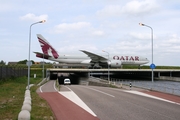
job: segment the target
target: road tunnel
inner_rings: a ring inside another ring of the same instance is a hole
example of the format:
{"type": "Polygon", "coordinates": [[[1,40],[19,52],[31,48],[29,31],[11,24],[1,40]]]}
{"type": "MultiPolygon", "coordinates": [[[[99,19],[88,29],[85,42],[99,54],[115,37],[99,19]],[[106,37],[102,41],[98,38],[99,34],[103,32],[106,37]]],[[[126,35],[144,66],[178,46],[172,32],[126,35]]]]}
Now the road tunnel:
{"type": "Polygon", "coordinates": [[[71,82],[71,84],[79,84],[80,82],[80,77],[78,75],[71,73],[69,73],[65,75],[60,74],[62,75],[58,76],[58,80],[59,84],[64,84],[64,80],[65,78],[69,78],[71,82]]]}

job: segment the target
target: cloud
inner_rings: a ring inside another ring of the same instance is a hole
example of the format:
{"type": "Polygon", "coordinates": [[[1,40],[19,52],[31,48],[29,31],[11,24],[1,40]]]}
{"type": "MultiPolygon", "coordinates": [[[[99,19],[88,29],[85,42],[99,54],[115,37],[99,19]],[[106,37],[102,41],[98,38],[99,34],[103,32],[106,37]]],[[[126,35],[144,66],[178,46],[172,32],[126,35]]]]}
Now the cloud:
{"type": "Polygon", "coordinates": [[[176,34],[171,35],[168,39],[167,39],[163,41],[162,40],[161,46],[164,47],[169,47],[180,46],[180,37],[176,34]]]}
{"type": "Polygon", "coordinates": [[[96,15],[97,14],[99,16],[107,16],[107,17],[111,16],[115,16],[120,15],[122,10],[120,5],[108,5],[110,6],[106,6],[101,10],[97,11],[96,15]]]}
{"type": "Polygon", "coordinates": [[[43,15],[36,16],[35,14],[29,13],[25,15],[20,17],[20,20],[31,21],[36,21],[47,20],[48,19],[48,15],[45,14],[43,15]]]}
{"type": "Polygon", "coordinates": [[[123,7],[122,8],[123,13],[131,14],[136,15],[140,15],[145,14],[143,15],[147,14],[148,16],[148,13],[157,12],[157,9],[159,9],[159,5],[153,0],[149,0],[139,1],[136,0],[129,2],[123,7]]]}
{"type": "Polygon", "coordinates": [[[113,53],[117,53],[117,55],[120,51],[121,54],[138,54],[144,56],[148,55],[147,54],[147,53],[149,54],[147,51],[149,51],[150,47],[150,44],[142,44],[141,41],[122,41],[118,42],[112,45],[109,51],[113,51],[113,53]]]}
{"type": "Polygon", "coordinates": [[[157,12],[157,10],[161,7],[154,1],[156,0],[146,0],[142,1],[134,0],[132,1],[127,3],[123,6],[117,5],[110,5],[106,6],[101,10],[100,10],[95,13],[99,16],[108,17],[114,16],[127,15],[149,15],[149,13],[157,12]]]}
{"type": "Polygon", "coordinates": [[[150,39],[150,34],[145,34],[133,32],[129,33],[129,34],[132,38],[144,40],[142,39],[150,39]]]}
{"type": "Polygon", "coordinates": [[[171,55],[175,53],[179,53],[180,49],[180,37],[176,34],[172,34],[172,35],[168,37],[163,40],[156,42],[157,43],[156,46],[158,47],[155,47],[157,52],[158,50],[159,52],[157,53],[162,53],[159,55],[163,56],[167,55],[171,55]]]}
{"type": "MultiPolygon", "coordinates": [[[[97,47],[92,44],[81,44],[77,43],[73,45],[70,44],[65,46],[63,46],[57,50],[60,51],[63,53],[63,52],[66,53],[78,53],[78,54],[82,52],[78,50],[82,50],[95,51],[99,50],[97,48],[97,47]],[[68,47],[68,52],[67,50],[68,47]]],[[[83,52],[82,54],[84,54],[83,52]]]]}
{"type": "Polygon", "coordinates": [[[63,33],[64,32],[74,30],[72,31],[77,30],[78,30],[86,28],[86,29],[91,27],[91,24],[88,22],[78,22],[74,23],[68,23],[70,24],[66,23],[63,23],[58,25],[54,27],[54,32],[57,33],[63,33]]]}
{"type": "Polygon", "coordinates": [[[99,30],[100,31],[95,31],[91,34],[98,36],[100,36],[104,35],[104,32],[99,30]]]}
{"type": "Polygon", "coordinates": [[[177,34],[173,34],[169,40],[168,39],[168,43],[175,44],[180,44],[180,38],[177,34]]]}
{"type": "Polygon", "coordinates": [[[10,34],[7,29],[0,29],[0,35],[2,36],[9,35],[10,34]]]}
{"type": "Polygon", "coordinates": [[[6,1],[1,1],[1,3],[0,12],[4,12],[13,10],[15,5],[11,4],[13,3],[9,3],[6,1]]]}
{"type": "Polygon", "coordinates": [[[100,28],[96,28],[89,22],[75,22],[73,23],[65,23],[59,24],[53,27],[49,32],[53,34],[53,33],[55,34],[59,34],[59,33],[63,35],[64,36],[69,36],[66,38],[68,38],[74,41],[82,41],[91,39],[91,41],[96,40],[100,37],[104,37],[105,35],[105,34],[104,30],[100,30],[100,28]],[[79,39],[76,39],[77,38],[79,39]]]}

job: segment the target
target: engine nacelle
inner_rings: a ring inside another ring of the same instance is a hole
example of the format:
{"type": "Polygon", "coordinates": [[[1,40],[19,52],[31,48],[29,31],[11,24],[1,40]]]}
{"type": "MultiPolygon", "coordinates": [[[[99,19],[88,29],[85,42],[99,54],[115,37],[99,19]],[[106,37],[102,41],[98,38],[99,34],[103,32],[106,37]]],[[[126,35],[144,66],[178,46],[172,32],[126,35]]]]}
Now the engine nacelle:
{"type": "Polygon", "coordinates": [[[91,60],[85,60],[80,63],[82,64],[90,64],[91,60]]]}
{"type": "Polygon", "coordinates": [[[112,60],[109,62],[107,63],[111,66],[109,67],[121,67],[121,61],[119,60],[112,60]]]}

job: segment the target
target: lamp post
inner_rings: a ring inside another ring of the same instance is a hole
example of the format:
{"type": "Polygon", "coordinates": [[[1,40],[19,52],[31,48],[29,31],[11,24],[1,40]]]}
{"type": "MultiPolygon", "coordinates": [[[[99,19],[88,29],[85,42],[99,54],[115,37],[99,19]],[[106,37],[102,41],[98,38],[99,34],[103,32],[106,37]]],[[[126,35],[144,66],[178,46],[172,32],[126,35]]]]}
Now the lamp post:
{"type": "Polygon", "coordinates": [[[43,55],[43,80],[44,78],[44,53],[43,55]]]}
{"type": "Polygon", "coordinates": [[[103,50],[104,53],[105,51],[108,55],[108,80],[110,84],[110,78],[109,73],[110,75],[109,71],[110,73],[109,68],[109,53],[108,52],[103,50]]]}
{"type": "Polygon", "coordinates": [[[145,24],[139,23],[140,26],[145,26],[151,29],[151,34],[152,48],[152,64],[150,66],[152,70],[152,82],[154,82],[154,76],[153,73],[154,75],[153,70],[155,68],[155,64],[153,62],[153,31],[152,27],[149,26],[145,24]]]}
{"type": "Polygon", "coordinates": [[[29,90],[30,76],[30,68],[31,64],[30,59],[30,54],[31,40],[31,27],[36,24],[40,23],[44,23],[45,21],[46,20],[41,20],[43,21],[36,22],[30,25],[29,36],[29,48],[28,61],[27,63],[28,67],[28,90],[29,90]]]}

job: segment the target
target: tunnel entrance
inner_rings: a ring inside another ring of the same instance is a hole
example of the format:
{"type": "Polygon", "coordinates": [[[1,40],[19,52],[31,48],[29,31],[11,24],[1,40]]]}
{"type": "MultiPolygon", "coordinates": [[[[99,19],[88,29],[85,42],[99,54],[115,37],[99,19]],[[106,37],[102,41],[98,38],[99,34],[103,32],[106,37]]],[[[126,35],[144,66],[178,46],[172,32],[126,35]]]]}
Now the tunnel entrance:
{"type": "Polygon", "coordinates": [[[64,80],[65,78],[69,78],[71,82],[71,84],[79,84],[80,82],[80,76],[77,75],[72,73],[72,74],[69,73],[65,75],[63,74],[61,74],[57,76],[59,84],[62,84],[60,85],[64,84],[64,80]]]}
{"type": "Polygon", "coordinates": [[[57,80],[57,73],[53,73],[51,74],[50,74],[49,78],[50,76],[50,80],[57,80]]]}

